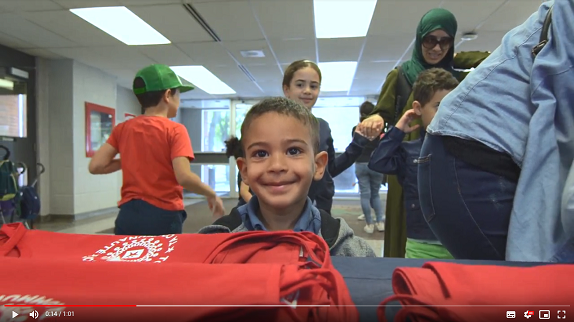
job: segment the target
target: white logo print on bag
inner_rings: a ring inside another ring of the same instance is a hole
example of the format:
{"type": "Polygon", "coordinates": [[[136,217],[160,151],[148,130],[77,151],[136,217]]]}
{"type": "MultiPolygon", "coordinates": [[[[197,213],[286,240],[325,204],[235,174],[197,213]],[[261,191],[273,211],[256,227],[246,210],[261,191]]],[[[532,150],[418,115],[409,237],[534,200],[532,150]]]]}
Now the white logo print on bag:
{"type": "Polygon", "coordinates": [[[152,236],[135,236],[125,237],[113,242],[89,256],[84,256],[82,261],[112,261],[135,262],[146,262],[161,263],[165,261],[170,257],[167,255],[173,251],[178,240],[177,235],[172,235],[152,236]]]}

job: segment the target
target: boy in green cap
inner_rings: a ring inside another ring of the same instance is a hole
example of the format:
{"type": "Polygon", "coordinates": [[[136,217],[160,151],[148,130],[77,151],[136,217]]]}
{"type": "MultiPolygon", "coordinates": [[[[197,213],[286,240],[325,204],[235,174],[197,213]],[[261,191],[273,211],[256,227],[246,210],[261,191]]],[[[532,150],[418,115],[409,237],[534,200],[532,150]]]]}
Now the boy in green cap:
{"type": "Polygon", "coordinates": [[[90,161],[89,170],[91,174],[106,174],[122,170],[123,182],[121,193],[121,199],[118,203],[120,210],[115,223],[114,234],[119,235],[151,235],[180,234],[187,215],[184,209],[183,198],[183,188],[206,197],[215,219],[221,217],[225,211],[221,200],[209,186],[203,183],[199,177],[190,170],[190,162],[195,158],[186,126],[168,119],[176,116],[180,102],[180,94],[195,88],[181,84],[180,78],[166,65],[155,64],[142,69],[137,73],[133,82],[133,90],[144,111],[143,115],[119,124],[113,130],[108,140],[95,154],[90,161]],[[122,161],[113,158],[120,152],[122,161]]]}

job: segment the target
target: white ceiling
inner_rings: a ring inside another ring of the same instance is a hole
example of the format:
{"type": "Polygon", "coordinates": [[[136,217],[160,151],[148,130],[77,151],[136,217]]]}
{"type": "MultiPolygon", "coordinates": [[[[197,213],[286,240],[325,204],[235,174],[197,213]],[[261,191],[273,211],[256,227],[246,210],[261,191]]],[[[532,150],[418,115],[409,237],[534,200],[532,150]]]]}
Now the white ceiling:
{"type": "MultiPolygon", "coordinates": [[[[377,95],[387,73],[399,63],[409,58],[417,24],[423,14],[434,7],[443,7],[452,11],[458,19],[457,51],[481,50],[488,51],[495,49],[506,32],[525,21],[541,5],[539,0],[378,0],[367,37],[335,39],[314,39],[313,0],[0,0],[0,44],[37,56],[54,59],[70,58],[101,69],[117,77],[120,85],[130,88],[133,77],[138,69],[153,63],[172,65],[203,65],[237,92],[236,99],[280,95],[283,69],[294,60],[309,59],[322,62],[335,61],[359,61],[352,88],[349,92],[322,93],[322,95],[377,95]],[[68,11],[70,8],[124,5],[170,40],[172,44],[156,46],[127,46],[68,11]],[[222,41],[216,42],[201,26],[184,7],[184,3],[190,3],[222,41]],[[243,50],[264,50],[265,58],[245,58],[239,53],[243,50]],[[473,41],[460,43],[460,34],[471,31],[478,32],[479,38],[473,41]],[[256,81],[252,81],[237,65],[242,63],[256,81]]],[[[184,95],[189,99],[222,98],[227,96],[212,96],[198,89],[184,95]]]]}

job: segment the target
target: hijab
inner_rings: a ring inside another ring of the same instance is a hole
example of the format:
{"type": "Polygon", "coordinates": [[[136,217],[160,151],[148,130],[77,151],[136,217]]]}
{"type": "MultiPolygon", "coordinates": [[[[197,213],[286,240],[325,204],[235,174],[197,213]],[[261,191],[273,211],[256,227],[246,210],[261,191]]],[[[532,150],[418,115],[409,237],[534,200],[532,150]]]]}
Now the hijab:
{"type": "Polygon", "coordinates": [[[440,29],[444,30],[448,35],[454,38],[457,31],[457,21],[453,14],[448,10],[441,8],[436,8],[427,12],[421,19],[418,25],[417,29],[415,45],[413,50],[411,59],[402,64],[402,68],[409,83],[413,85],[420,72],[433,67],[438,67],[449,71],[455,75],[452,65],[454,55],[454,46],[451,47],[444,58],[437,65],[429,65],[424,59],[422,52],[422,41],[425,36],[434,31],[440,29]]]}

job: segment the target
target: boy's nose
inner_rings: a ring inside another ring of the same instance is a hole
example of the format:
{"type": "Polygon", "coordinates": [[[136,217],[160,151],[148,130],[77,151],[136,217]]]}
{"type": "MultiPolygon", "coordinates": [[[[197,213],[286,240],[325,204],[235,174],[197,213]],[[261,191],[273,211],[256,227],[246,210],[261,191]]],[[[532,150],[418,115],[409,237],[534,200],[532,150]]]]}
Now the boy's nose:
{"type": "Polygon", "coordinates": [[[285,156],[280,154],[275,154],[270,157],[270,165],[268,169],[269,171],[273,172],[277,172],[284,171],[287,169],[285,160],[285,156]]]}

